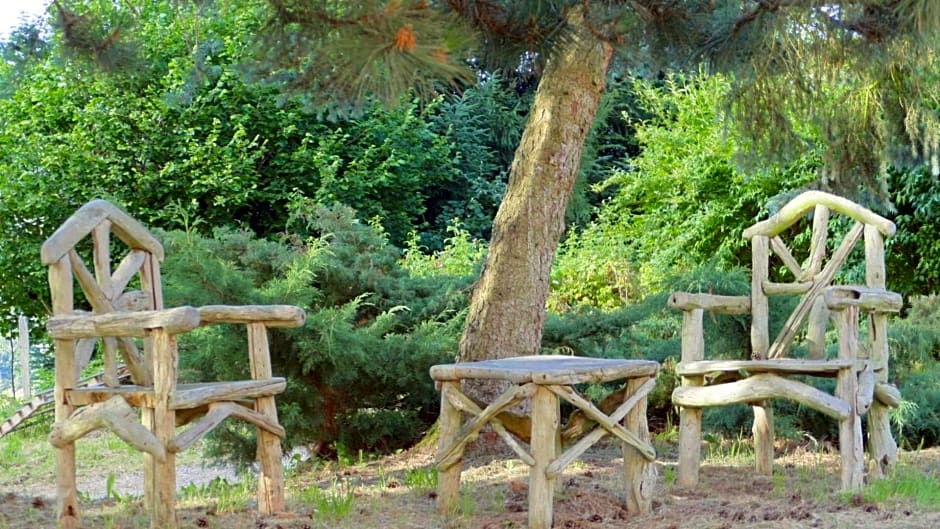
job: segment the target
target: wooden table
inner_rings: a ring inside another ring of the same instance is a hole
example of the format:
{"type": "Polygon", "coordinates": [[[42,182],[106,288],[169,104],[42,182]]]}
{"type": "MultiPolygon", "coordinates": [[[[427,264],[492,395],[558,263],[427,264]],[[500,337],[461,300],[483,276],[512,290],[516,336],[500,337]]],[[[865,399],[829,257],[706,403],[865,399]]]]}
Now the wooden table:
{"type": "Polygon", "coordinates": [[[528,525],[530,529],[549,529],[552,525],[552,504],[556,479],[570,463],[605,435],[610,434],[622,441],[627,508],[633,512],[649,512],[653,486],[655,452],[650,443],[646,415],[646,397],[654,386],[659,364],[655,361],[604,359],[551,355],[540,355],[432,366],[430,375],[438,384],[442,397],[437,463],[439,472],[437,507],[446,515],[453,513],[458,499],[464,449],[488,423],[530,468],[528,525]],[[581,411],[599,426],[559,454],[560,397],[581,411]],[[591,382],[605,382],[625,380],[624,402],[609,416],[576,391],[572,385],[591,382]],[[528,449],[504,428],[496,416],[526,399],[531,399],[531,441],[528,449]],[[475,379],[509,381],[510,387],[483,409],[461,391],[461,381],[475,379]],[[463,424],[463,413],[474,416],[463,424]]]}

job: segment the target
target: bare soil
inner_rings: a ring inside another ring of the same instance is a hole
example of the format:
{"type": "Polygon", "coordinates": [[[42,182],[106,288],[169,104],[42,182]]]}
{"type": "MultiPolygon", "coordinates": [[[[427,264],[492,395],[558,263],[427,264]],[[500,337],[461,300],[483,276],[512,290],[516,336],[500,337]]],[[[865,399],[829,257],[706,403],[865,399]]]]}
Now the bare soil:
{"type": "MultiPolygon", "coordinates": [[[[746,528],[801,529],[819,528],[940,529],[940,505],[916,505],[909,497],[889,498],[876,503],[866,499],[866,494],[839,494],[838,455],[796,448],[777,456],[774,477],[755,476],[746,457],[720,457],[707,460],[702,467],[701,484],[692,490],[673,487],[675,458],[670,456],[670,447],[657,447],[663,458],[657,463],[660,487],[650,514],[636,515],[627,512],[622,505],[620,453],[613,444],[601,444],[571,466],[560,480],[554,506],[554,527],[576,529],[637,528],[649,529],[741,529],[746,528]]],[[[503,450],[490,446],[478,446],[469,453],[464,465],[462,500],[458,514],[450,519],[443,519],[435,510],[435,492],[418,478],[431,475],[433,453],[426,448],[344,467],[335,464],[307,463],[288,472],[289,513],[276,517],[258,517],[251,504],[235,508],[221,506],[214,498],[180,501],[179,515],[181,528],[269,529],[356,528],[462,528],[501,529],[526,527],[526,466],[503,450]],[[352,500],[348,512],[321,511],[310,490],[315,487],[323,491],[351,490],[352,500]]],[[[48,482],[21,482],[11,489],[10,482],[0,481],[0,528],[55,528],[55,499],[48,494],[48,482]]],[[[85,527],[142,528],[150,526],[139,500],[87,499],[82,504],[85,527]]],[[[940,448],[902,453],[901,464],[933,478],[934,486],[940,487],[940,448]]],[[[214,469],[206,468],[207,480],[214,469]]],[[[102,476],[109,472],[102,466],[102,476]]]]}

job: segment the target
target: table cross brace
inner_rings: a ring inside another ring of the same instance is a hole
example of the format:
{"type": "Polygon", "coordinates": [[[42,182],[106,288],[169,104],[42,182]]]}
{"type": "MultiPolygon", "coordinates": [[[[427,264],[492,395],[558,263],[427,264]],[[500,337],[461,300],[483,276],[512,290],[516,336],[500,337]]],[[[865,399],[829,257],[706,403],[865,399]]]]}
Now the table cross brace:
{"type": "MultiPolygon", "coordinates": [[[[519,442],[513,435],[508,432],[502,423],[498,418],[494,417],[489,421],[493,428],[513,451],[518,455],[523,462],[530,466],[534,466],[535,462],[533,457],[519,442]]],[[[443,389],[445,397],[452,405],[464,412],[479,416],[483,411],[479,406],[468,397],[455,388],[448,386],[443,389]]]]}
{"type": "Polygon", "coordinates": [[[597,422],[599,426],[579,440],[546,468],[546,474],[551,478],[555,477],[562,473],[566,467],[584,452],[607,434],[611,433],[625,443],[635,448],[648,461],[655,461],[655,450],[649,443],[645,442],[634,433],[624,428],[618,423],[644,398],[650,393],[655,386],[655,378],[650,378],[641,386],[608,417],[604,413],[570,387],[550,385],[546,387],[581,410],[590,418],[597,422]]]}
{"type": "Polygon", "coordinates": [[[511,387],[502,394],[473,419],[467,422],[453,439],[445,450],[441,452],[436,461],[439,470],[446,471],[461,460],[465,446],[478,436],[479,431],[488,423],[494,420],[497,415],[504,410],[511,407],[533,395],[537,387],[535,383],[528,383],[523,385],[511,387]]]}

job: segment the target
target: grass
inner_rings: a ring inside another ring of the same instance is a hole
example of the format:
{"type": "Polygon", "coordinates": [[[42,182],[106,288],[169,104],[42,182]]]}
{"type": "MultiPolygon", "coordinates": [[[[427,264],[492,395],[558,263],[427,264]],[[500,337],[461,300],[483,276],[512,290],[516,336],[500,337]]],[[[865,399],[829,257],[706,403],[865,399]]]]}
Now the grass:
{"type": "Polygon", "coordinates": [[[246,509],[254,499],[257,481],[254,475],[245,474],[235,481],[230,481],[223,477],[217,477],[205,484],[199,484],[191,483],[180,488],[177,497],[181,505],[193,505],[212,504],[215,512],[230,513],[240,512],[246,509]]]}
{"type": "Polygon", "coordinates": [[[338,521],[345,520],[352,512],[355,502],[355,488],[349,479],[341,480],[333,478],[327,487],[322,488],[316,483],[312,484],[301,491],[298,500],[302,503],[313,507],[317,516],[329,521],[338,521]]]}
{"type": "MultiPolygon", "coordinates": [[[[911,503],[916,507],[932,510],[940,510],[940,468],[936,465],[923,466],[906,463],[898,465],[885,479],[874,480],[863,488],[859,494],[864,501],[880,505],[886,505],[892,503],[911,503]]],[[[850,501],[858,501],[851,494],[850,501]]]]}
{"type": "MultiPolygon", "coordinates": [[[[665,434],[659,440],[660,491],[655,494],[654,513],[637,518],[622,512],[621,452],[615,442],[602,443],[564,473],[555,496],[556,525],[600,529],[652,527],[703,527],[796,529],[877,526],[881,529],[936,527],[940,517],[940,449],[902,452],[902,462],[890,476],[849,495],[838,492],[838,454],[806,445],[776,459],[774,477],[754,476],[753,459],[747,438],[709,440],[700,490],[690,491],[675,485],[675,446],[665,434]]],[[[351,454],[338,461],[291,459],[288,464],[286,487],[289,515],[262,519],[255,511],[256,476],[248,474],[230,478],[217,477],[204,484],[181,486],[177,495],[181,526],[226,529],[281,528],[286,529],[335,529],[349,527],[387,527],[391,529],[505,527],[525,527],[526,494],[514,488],[527,482],[528,467],[508,453],[474,456],[465,461],[461,495],[454,516],[446,519],[437,513],[434,498],[438,475],[432,463],[433,449],[423,449],[380,458],[365,454],[351,454]]],[[[51,449],[44,435],[32,434],[0,438],[0,529],[54,528],[54,502],[48,494],[38,503],[32,491],[49,482],[52,476],[51,449]],[[34,472],[24,479],[17,474],[30,463],[48,473],[34,472]]],[[[139,458],[119,440],[97,434],[79,445],[85,465],[91,465],[102,485],[98,497],[83,496],[81,503],[87,527],[143,529],[150,525],[139,496],[120,488],[125,469],[139,470],[139,458]]],[[[179,464],[199,463],[199,451],[186,451],[179,464]]]]}

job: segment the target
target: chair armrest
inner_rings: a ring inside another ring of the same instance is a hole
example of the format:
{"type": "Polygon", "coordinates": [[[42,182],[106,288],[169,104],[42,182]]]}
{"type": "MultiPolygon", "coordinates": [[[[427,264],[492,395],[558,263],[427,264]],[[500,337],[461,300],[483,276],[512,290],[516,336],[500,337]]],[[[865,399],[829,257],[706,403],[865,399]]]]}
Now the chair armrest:
{"type": "Polygon", "coordinates": [[[749,313],[751,309],[751,302],[749,296],[733,296],[717,295],[697,293],[676,292],[671,294],[667,304],[670,307],[686,311],[697,309],[701,309],[722,314],[742,314],[749,313]]]}
{"type": "Polygon", "coordinates": [[[304,324],[306,315],[303,309],[290,305],[248,305],[240,306],[218,305],[202,306],[197,309],[202,324],[221,323],[246,324],[253,323],[261,323],[268,327],[299,327],[304,324]]]}
{"type": "Polygon", "coordinates": [[[851,306],[856,306],[865,311],[886,312],[899,312],[904,302],[900,294],[884,289],[872,288],[864,286],[850,285],[829,286],[824,292],[823,296],[828,308],[832,310],[841,310],[851,306]]]}
{"type": "Polygon", "coordinates": [[[59,316],[49,318],[46,325],[50,336],[56,339],[76,339],[109,336],[129,336],[142,337],[147,336],[150,330],[160,328],[171,334],[185,333],[199,327],[200,317],[198,310],[189,306],[184,306],[170,309],[134,312],[120,312],[101,314],[59,316]]]}

